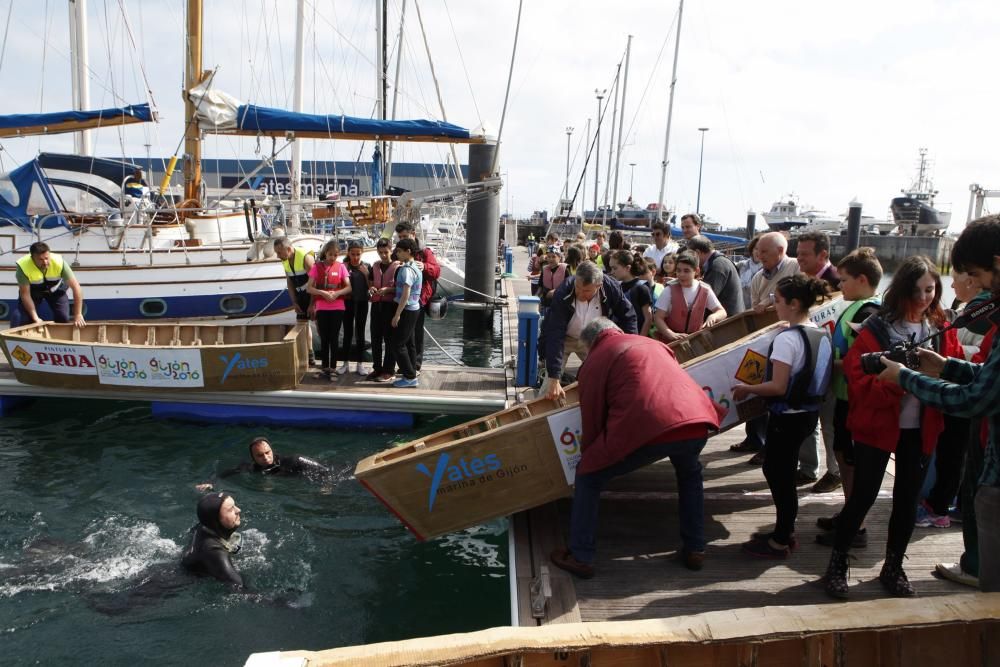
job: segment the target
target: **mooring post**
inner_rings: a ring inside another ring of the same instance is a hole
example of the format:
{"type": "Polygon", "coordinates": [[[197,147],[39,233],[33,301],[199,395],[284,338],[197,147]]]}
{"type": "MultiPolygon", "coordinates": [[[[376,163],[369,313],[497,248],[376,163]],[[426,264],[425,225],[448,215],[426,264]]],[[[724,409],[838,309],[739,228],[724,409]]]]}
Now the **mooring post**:
{"type": "Polygon", "coordinates": [[[845,254],[852,252],[858,248],[860,244],[861,218],[862,204],[857,201],[853,201],[849,203],[848,220],[848,226],[846,252],[845,254]]]}
{"type": "MultiPolygon", "coordinates": [[[[499,221],[499,199],[496,193],[487,192],[470,200],[467,206],[464,302],[495,304],[496,288],[496,272],[498,261],[499,221]]],[[[491,171],[497,147],[495,143],[469,145],[469,183],[479,182],[492,177],[491,171]]],[[[467,340],[482,338],[492,328],[494,309],[489,307],[481,309],[464,309],[463,314],[463,337],[467,340]]],[[[464,350],[472,350],[471,345],[464,350]]]]}
{"type": "Polygon", "coordinates": [[[748,211],[746,221],[746,235],[748,243],[752,239],[755,233],[755,226],[756,214],[752,211],[748,211]]]}
{"type": "MultiPolygon", "coordinates": [[[[499,236],[499,199],[497,194],[492,192],[469,200],[467,210],[466,238],[465,283],[467,289],[464,296],[465,302],[484,302],[492,299],[495,295],[495,269],[497,262],[497,247],[499,236]]],[[[480,182],[489,178],[496,150],[496,144],[471,144],[469,148],[469,183],[480,182]]]]}
{"type": "Polygon", "coordinates": [[[539,310],[540,298],[532,296],[517,296],[518,310],[518,354],[516,370],[516,386],[532,386],[536,383],[538,357],[537,350],[539,326],[539,310]]]}

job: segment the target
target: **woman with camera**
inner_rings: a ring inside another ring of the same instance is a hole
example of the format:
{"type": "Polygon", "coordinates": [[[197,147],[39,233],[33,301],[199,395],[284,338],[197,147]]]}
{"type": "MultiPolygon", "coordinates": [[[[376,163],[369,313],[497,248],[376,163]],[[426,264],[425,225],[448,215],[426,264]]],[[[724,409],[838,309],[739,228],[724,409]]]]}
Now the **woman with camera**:
{"type": "MultiPolygon", "coordinates": [[[[905,259],[894,275],[878,313],[867,320],[842,364],[849,395],[848,424],[855,446],[854,488],[838,518],[834,546],[823,583],[828,596],[843,599],[848,596],[848,550],[855,535],[878,495],[890,455],[895,453],[895,473],[885,561],[878,579],[888,592],[897,597],[911,597],[917,595],[901,566],[914,526],[918,498],[926,470],[926,463],[944,428],[943,414],[935,409],[921,406],[918,400],[895,385],[878,380],[882,356],[913,366],[920,363],[913,345],[939,332],[947,325],[940,301],[942,289],[940,276],[932,260],[921,255],[905,259]]],[[[962,350],[954,331],[946,331],[924,343],[945,356],[962,357],[962,350]]]]}

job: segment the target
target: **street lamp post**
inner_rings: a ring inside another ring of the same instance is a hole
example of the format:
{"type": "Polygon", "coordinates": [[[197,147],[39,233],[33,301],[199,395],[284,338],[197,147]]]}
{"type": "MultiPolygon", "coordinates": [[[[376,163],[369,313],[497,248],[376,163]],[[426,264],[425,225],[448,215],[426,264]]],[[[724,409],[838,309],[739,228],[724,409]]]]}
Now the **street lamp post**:
{"type": "Polygon", "coordinates": [[[701,147],[699,163],[699,170],[698,185],[696,205],[696,214],[700,214],[700,201],[702,178],[703,157],[705,134],[710,128],[705,127],[697,128],[701,134],[701,147]]]}
{"type": "Polygon", "coordinates": [[[574,130],[574,127],[566,127],[567,140],[566,159],[566,173],[564,191],[564,199],[568,201],[568,188],[570,164],[570,150],[571,136],[574,130]]]}
{"type": "Polygon", "coordinates": [[[634,168],[636,165],[636,163],[629,163],[630,169],[631,169],[630,174],[630,188],[629,201],[634,204],[633,196],[634,174],[634,168]]]}
{"type": "Polygon", "coordinates": [[[595,163],[594,211],[596,217],[598,209],[598,196],[599,176],[600,170],[599,166],[600,154],[600,141],[601,115],[601,102],[604,96],[607,92],[607,89],[595,89],[595,94],[597,98],[597,117],[595,163]]]}

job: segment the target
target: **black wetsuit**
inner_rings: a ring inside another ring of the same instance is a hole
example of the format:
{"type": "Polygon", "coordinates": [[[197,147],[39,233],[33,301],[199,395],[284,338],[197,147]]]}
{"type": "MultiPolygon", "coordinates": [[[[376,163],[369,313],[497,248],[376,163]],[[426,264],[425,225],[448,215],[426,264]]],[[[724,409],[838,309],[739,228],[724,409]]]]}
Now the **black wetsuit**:
{"type": "Polygon", "coordinates": [[[205,496],[199,501],[197,511],[200,523],[194,528],[191,543],[182,561],[182,565],[189,571],[199,576],[210,576],[223,582],[242,588],[244,584],[241,576],[231,563],[231,554],[239,549],[232,546],[230,541],[235,531],[223,528],[219,521],[219,511],[224,501],[230,495],[223,492],[215,492],[205,496]]]}
{"type": "Polygon", "coordinates": [[[270,466],[262,466],[254,462],[245,462],[234,468],[219,473],[219,477],[223,478],[240,473],[257,473],[266,475],[289,476],[313,476],[328,473],[330,469],[314,460],[297,454],[281,455],[274,453],[274,463],[270,466]]]}

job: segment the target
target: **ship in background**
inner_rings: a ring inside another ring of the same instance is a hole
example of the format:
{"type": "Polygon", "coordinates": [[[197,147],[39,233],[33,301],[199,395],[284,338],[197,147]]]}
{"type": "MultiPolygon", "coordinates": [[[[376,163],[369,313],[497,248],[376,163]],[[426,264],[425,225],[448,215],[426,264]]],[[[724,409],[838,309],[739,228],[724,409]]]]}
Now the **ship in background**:
{"type": "Polygon", "coordinates": [[[938,192],[933,187],[929,174],[929,163],[926,148],[919,148],[920,161],[916,178],[910,188],[901,190],[903,196],[893,198],[890,207],[894,221],[903,235],[920,236],[942,235],[947,231],[951,217],[951,211],[942,211],[936,208],[934,199],[938,192]]]}

